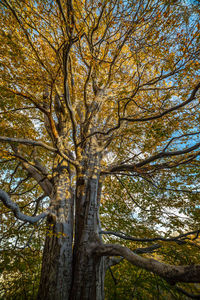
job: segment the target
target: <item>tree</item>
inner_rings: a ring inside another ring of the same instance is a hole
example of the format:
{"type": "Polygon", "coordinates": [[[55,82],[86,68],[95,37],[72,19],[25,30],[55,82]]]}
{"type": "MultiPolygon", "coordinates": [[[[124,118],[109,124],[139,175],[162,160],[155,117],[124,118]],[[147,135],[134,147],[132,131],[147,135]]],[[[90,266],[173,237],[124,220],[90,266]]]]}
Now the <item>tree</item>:
{"type": "MultiPolygon", "coordinates": [[[[198,100],[200,85],[198,80],[199,56],[199,28],[198,9],[178,1],[157,1],[153,0],[127,1],[95,1],[65,0],[24,1],[1,0],[1,98],[1,163],[3,172],[0,198],[4,205],[12,211],[17,219],[25,223],[36,224],[46,218],[47,226],[38,299],[103,299],[104,276],[107,267],[117,262],[115,256],[121,256],[137,267],[150,271],[173,284],[179,282],[196,283],[200,281],[200,265],[192,263],[185,265],[171,265],[161,261],[139,255],[154,251],[162,246],[153,244],[136,250],[119,244],[108,243],[101,237],[110,234],[141,243],[159,241],[183,244],[186,238],[198,239],[198,217],[191,231],[191,223],[184,224],[181,235],[148,237],[156,231],[139,225],[139,219],[150,208],[152,225],[165,223],[161,216],[156,217],[155,202],[158,198],[161,206],[169,209],[175,207],[179,209],[181,201],[185,214],[192,214],[185,207],[198,198],[196,181],[199,161],[199,127],[198,100]],[[101,230],[99,208],[110,201],[105,193],[110,179],[111,189],[117,180],[121,185],[114,208],[122,196],[124,203],[131,200],[137,216],[130,209],[129,216],[135,223],[134,233],[139,237],[131,237],[115,231],[101,230]],[[171,203],[159,195],[165,190],[182,192],[185,196],[174,199],[171,203]],[[155,199],[141,196],[145,183],[158,189],[155,199]],[[136,193],[132,194],[129,178],[135,179],[136,193]],[[139,196],[141,201],[135,201],[139,196]]],[[[174,225],[179,226],[178,220],[174,225]]]]}

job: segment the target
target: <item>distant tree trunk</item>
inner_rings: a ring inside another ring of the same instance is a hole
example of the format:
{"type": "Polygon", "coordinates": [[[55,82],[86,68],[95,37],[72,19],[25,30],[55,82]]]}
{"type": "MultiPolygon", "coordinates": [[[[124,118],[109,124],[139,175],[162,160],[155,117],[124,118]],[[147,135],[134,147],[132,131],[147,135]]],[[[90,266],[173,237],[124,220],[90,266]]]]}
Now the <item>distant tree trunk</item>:
{"type": "MultiPolygon", "coordinates": [[[[38,299],[75,300],[100,300],[104,299],[104,279],[105,273],[104,258],[95,256],[90,251],[90,247],[91,243],[98,243],[100,226],[99,215],[99,211],[101,184],[99,179],[100,171],[96,158],[88,161],[83,161],[82,167],[77,170],[76,178],[75,213],[75,229],[74,246],[72,245],[73,235],[73,202],[70,197],[67,201],[58,196],[57,202],[53,201],[55,214],[57,216],[57,220],[55,224],[53,222],[54,214],[49,219],[49,225],[54,231],[47,235],[44,250],[40,286],[38,294],[38,299]],[[64,219],[62,220],[60,213],[64,208],[64,219]],[[61,204],[64,203],[67,208],[66,210],[61,204]],[[60,236],[65,233],[68,236],[60,236]]],[[[58,184],[58,195],[65,195],[66,191],[64,176],[62,177],[62,185],[58,184]]]]}

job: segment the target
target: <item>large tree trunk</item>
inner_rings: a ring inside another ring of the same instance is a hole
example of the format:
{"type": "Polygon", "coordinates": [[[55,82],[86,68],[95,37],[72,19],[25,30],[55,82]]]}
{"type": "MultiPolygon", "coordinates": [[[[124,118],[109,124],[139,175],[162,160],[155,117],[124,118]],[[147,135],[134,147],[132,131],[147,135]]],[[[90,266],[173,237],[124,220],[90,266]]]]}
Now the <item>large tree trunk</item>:
{"type": "Polygon", "coordinates": [[[66,171],[62,171],[55,185],[55,194],[51,202],[51,208],[52,214],[48,217],[47,224],[47,231],[44,249],[43,252],[43,257],[41,275],[40,284],[38,294],[38,299],[57,300],[69,299],[69,294],[71,287],[72,275],[72,252],[73,234],[74,212],[74,200],[73,191],[70,184],[69,175],[66,171]]]}
{"type": "Polygon", "coordinates": [[[71,287],[72,261],[72,253],[71,238],[68,234],[68,223],[58,223],[54,225],[53,232],[54,236],[47,236],[46,239],[44,248],[41,275],[40,285],[38,295],[38,299],[50,299],[59,299],[57,300],[69,299],[69,292],[71,287]],[[60,237],[60,232],[67,235],[66,237],[60,237]],[[57,232],[58,236],[55,236],[57,232]]]}
{"type": "Polygon", "coordinates": [[[73,239],[73,203],[72,198],[66,199],[65,194],[66,194],[67,178],[62,177],[62,185],[59,181],[57,196],[57,202],[53,201],[53,206],[56,217],[56,224],[53,223],[54,215],[49,220],[49,226],[52,226],[53,230],[52,236],[47,236],[44,249],[40,286],[38,295],[38,299],[75,300],[100,300],[104,299],[104,277],[105,273],[104,258],[92,255],[90,250],[91,243],[98,243],[100,226],[99,217],[99,211],[101,184],[99,179],[100,171],[95,160],[83,163],[83,167],[77,170],[76,178],[75,215],[75,236],[73,239]],[[59,212],[64,210],[64,219],[61,218],[59,212]],[[66,234],[68,236],[59,237],[59,232],[66,234]],[[72,244],[74,238],[74,247],[72,244]]]}
{"type": "Polygon", "coordinates": [[[88,177],[84,174],[80,175],[78,178],[76,198],[76,223],[75,242],[73,260],[73,276],[72,289],[70,297],[70,300],[85,300],[99,300],[104,299],[104,275],[105,271],[104,264],[104,259],[101,257],[95,257],[91,252],[91,243],[99,243],[99,232],[100,228],[99,217],[99,174],[97,172],[88,177]]]}

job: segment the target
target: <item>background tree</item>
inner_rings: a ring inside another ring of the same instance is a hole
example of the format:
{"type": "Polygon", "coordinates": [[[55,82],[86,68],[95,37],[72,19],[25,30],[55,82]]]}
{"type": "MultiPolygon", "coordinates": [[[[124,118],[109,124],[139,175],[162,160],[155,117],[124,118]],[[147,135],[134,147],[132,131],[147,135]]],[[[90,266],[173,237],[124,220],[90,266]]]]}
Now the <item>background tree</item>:
{"type": "MultiPolygon", "coordinates": [[[[25,223],[35,224],[47,217],[47,230],[44,250],[38,299],[102,299],[104,295],[104,277],[106,269],[117,261],[111,256],[121,256],[137,267],[150,271],[173,284],[178,282],[199,283],[200,267],[195,261],[170,260],[171,265],[165,263],[165,244],[172,243],[174,248],[198,246],[199,226],[198,207],[199,126],[199,27],[198,9],[178,1],[106,1],[100,2],[67,0],[21,1],[1,0],[1,113],[1,148],[2,182],[0,196],[4,205],[12,211],[17,219],[25,223]],[[107,227],[108,213],[121,213],[125,217],[121,225],[112,219],[112,226],[107,227]],[[132,244],[115,244],[116,239],[107,239],[109,235],[131,240],[132,244]],[[147,253],[158,250],[154,260],[147,253]],[[99,213],[100,207],[103,227],[101,229],[99,213]],[[186,239],[193,241],[187,245],[186,239]],[[178,189],[178,197],[174,194],[178,189]]],[[[16,245],[21,246],[24,241],[16,241],[16,245]]],[[[7,223],[9,214],[2,217],[7,223]]]]}

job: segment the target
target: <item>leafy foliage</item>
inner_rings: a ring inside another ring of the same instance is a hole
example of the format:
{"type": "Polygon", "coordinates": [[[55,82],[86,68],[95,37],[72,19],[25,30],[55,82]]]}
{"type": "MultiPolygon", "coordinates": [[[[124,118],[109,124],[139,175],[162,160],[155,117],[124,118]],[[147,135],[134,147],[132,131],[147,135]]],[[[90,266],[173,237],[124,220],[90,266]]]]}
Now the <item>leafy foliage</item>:
{"type": "MultiPolygon", "coordinates": [[[[199,69],[200,37],[199,8],[194,1],[119,0],[98,2],[87,0],[64,1],[60,0],[26,1],[1,0],[0,61],[1,74],[0,87],[0,163],[1,167],[0,188],[8,192],[13,201],[17,203],[24,214],[34,216],[49,208],[60,221],[63,210],[60,195],[59,184],[65,175],[65,199],[73,198],[79,187],[80,181],[79,175],[94,179],[99,177],[103,187],[100,203],[101,234],[105,243],[120,243],[136,252],[141,248],[151,247],[153,243],[159,243],[157,248],[141,255],[174,265],[197,264],[199,260],[199,230],[200,226],[199,161],[200,134],[199,119],[199,69]],[[87,168],[86,174],[80,173],[87,168]]],[[[23,292],[24,299],[35,295],[38,285],[41,256],[41,247],[45,235],[56,239],[68,237],[64,232],[47,227],[41,222],[35,227],[14,220],[10,211],[1,204],[2,225],[1,253],[2,278],[4,285],[1,296],[16,300],[23,292]]],[[[108,299],[145,299],[146,295],[155,299],[162,292],[163,297],[182,299],[177,289],[157,276],[121,262],[119,266],[111,267],[113,271],[107,272],[106,293],[108,299]]],[[[198,293],[198,286],[187,284],[186,291],[198,293]]],[[[75,222],[79,219],[76,213],[75,222]]]]}

